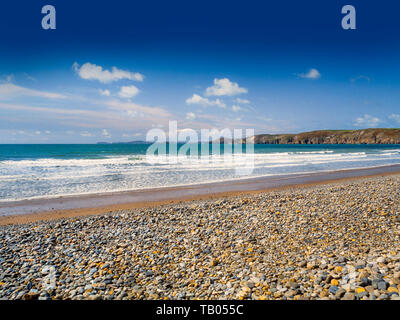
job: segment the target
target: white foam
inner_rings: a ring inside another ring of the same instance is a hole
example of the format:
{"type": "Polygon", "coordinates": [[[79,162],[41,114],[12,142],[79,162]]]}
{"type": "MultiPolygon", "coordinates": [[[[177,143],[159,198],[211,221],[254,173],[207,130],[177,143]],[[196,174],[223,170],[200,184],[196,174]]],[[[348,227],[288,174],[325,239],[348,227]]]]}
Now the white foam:
{"type": "Polygon", "coordinates": [[[170,156],[164,157],[155,156],[147,157],[143,155],[127,156],[115,156],[98,159],[55,159],[51,158],[32,160],[15,160],[0,161],[0,201],[4,201],[33,198],[132,190],[213,182],[232,180],[233,179],[320,171],[370,167],[400,163],[400,149],[376,150],[371,150],[352,152],[346,152],[342,151],[327,150],[315,151],[288,151],[280,152],[244,154],[236,155],[228,162],[226,155],[220,155],[193,157],[179,156],[175,158],[170,156]],[[254,161],[254,171],[249,176],[236,176],[235,168],[246,166],[250,161],[254,161]]]}

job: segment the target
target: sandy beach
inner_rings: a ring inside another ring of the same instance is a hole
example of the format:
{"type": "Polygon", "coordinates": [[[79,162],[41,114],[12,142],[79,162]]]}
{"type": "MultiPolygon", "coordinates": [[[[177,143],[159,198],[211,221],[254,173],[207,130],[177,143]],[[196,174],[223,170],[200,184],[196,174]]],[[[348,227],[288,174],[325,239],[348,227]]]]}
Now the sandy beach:
{"type": "MultiPolygon", "coordinates": [[[[0,296],[12,309],[33,314],[32,308],[17,308],[13,304],[39,300],[57,300],[55,313],[42,306],[39,314],[60,314],[60,301],[101,300],[95,311],[112,310],[111,301],[129,300],[130,313],[146,312],[148,318],[206,318],[222,316],[247,319],[260,312],[269,315],[270,300],[400,300],[400,83],[397,71],[399,63],[400,1],[385,1],[378,6],[371,1],[205,1],[115,1],[104,3],[50,1],[3,1],[0,34],[0,296]]],[[[301,308],[284,308],[278,311],[302,313],[301,308]]]]}
{"type": "Polygon", "coordinates": [[[372,173],[368,176],[356,177],[340,177],[272,187],[261,190],[228,191],[217,194],[207,194],[178,199],[120,204],[114,206],[26,215],[3,217],[0,229],[0,299],[290,299],[398,300],[400,285],[400,174],[394,170],[386,173],[372,173]]]}
{"type": "Polygon", "coordinates": [[[108,213],[116,211],[159,206],[167,204],[174,204],[189,201],[212,199],[277,190],[325,184],[329,182],[339,182],[376,176],[388,175],[400,173],[400,165],[391,165],[372,168],[343,170],[302,174],[296,174],[254,178],[222,182],[175,187],[170,187],[147,189],[137,191],[115,192],[73,196],[68,196],[7,202],[0,202],[0,225],[27,223],[56,219],[108,213]]]}

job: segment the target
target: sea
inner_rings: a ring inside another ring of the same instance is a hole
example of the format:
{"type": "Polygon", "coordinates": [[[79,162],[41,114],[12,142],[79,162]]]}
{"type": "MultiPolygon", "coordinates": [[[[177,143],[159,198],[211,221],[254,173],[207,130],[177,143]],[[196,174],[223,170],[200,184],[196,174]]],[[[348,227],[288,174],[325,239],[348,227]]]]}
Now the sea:
{"type": "MultiPolygon", "coordinates": [[[[62,196],[149,189],[171,186],[179,186],[217,182],[256,177],[273,176],[375,167],[400,164],[400,145],[255,145],[251,153],[244,150],[231,154],[235,161],[226,161],[223,149],[213,152],[210,145],[209,155],[201,155],[199,144],[198,155],[180,155],[170,154],[167,147],[167,155],[146,155],[150,144],[141,144],[18,144],[8,144],[0,145],[0,201],[4,202],[28,199],[49,198],[62,196]],[[253,169],[243,175],[236,168],[250,164],[253,169]]],[[[178,144],[178,150],[183,146],[178,144]]]]}

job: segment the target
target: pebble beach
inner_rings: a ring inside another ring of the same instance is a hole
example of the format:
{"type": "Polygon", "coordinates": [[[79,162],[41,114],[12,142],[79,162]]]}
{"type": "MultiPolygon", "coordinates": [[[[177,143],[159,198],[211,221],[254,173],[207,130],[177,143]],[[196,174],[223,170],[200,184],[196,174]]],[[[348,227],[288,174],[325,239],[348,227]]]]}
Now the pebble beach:
{"type": "Polygon", "coordinates": [[[115,211],[105,214],[30,223],[0,226],[0,299],[46,300],[61,299],[117,300],[124,299],[258,299],[311,300],[315,299],[334,300],[400,300],[400,174],[358,179],[319,185],[216,199],[190,201],[150,208],[115,211]]]}

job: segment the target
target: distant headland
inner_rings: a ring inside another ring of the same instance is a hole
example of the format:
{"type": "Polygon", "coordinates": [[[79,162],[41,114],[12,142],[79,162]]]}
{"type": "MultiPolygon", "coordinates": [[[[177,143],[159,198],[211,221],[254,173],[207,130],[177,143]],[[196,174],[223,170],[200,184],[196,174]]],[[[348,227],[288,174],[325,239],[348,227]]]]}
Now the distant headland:
{"type": "MultiPolygon", "coordinates": [[[[370,129],[352,130],[321,130],[297,133],[298,134],[259,134],[239,140],[238,143],[271,144],[400,144],[400,128],[368,128],[370,129]]],[[[153,142],[141,141],[131,141],[127,142],[97,142],[97,144],[150,144],[153,142]]],[[[214,142],[224,143],[224,138],[222,138],[214,142]]]]}
{"type": "Polygon", "coordinates": [[[379,128],[369,128],[371,129],[353,130],[322,130],[298,133],[299,134],[261,134],[250,137],[246,139],[242,139],[242,143],[246,143],[246,142],[258,144],[400,144],[400,129],[398,128],[393,129],[379,128]]]}

